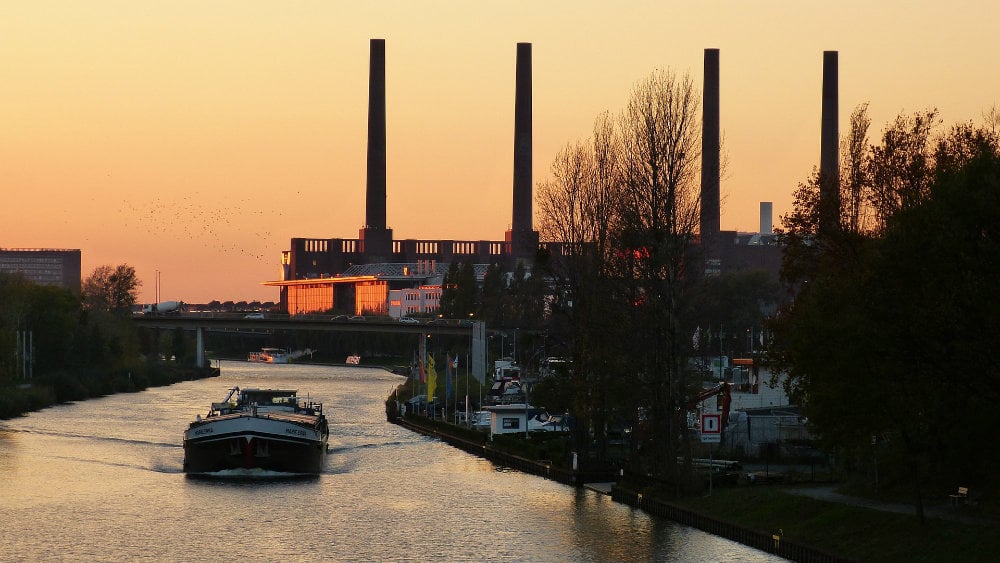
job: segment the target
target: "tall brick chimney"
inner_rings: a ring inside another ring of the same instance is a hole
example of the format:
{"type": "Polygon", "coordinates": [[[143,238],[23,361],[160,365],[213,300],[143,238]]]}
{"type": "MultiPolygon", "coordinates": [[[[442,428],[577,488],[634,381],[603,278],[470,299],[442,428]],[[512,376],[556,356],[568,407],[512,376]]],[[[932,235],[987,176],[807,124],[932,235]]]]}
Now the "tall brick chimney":
{"type": "Polygon", "coordinates": [[[703,118],[702,141],[700,232],[703,246],[708,257],[716,258],[713,246],[719,238],[720,228],[720,86],[719,49],[705,49],[704,55],[703,118]]]}
{"type": "Polygon", "coordinates": [[[532,149],[532,90],[531,43],[517,43],[516,72],[514,146],[513,207],[511,228],[507,233],[506,239],[510,246],[513,257],[517,259],[529,259],[534,256],[538,246],[539,236],[533,229],[532,149]]]}
{"type": "Polygon", "coordinates": [[[823,51],[822,105],[820,177],[819,230],[830,232],[839,229],[840,201],[839,139],[838,98],[838,51],[823,51]]]}
{"type": "Polygon", "coordinates": [[[363,252],[368,262],[390,259],[392,246],[392,230],[387,228],[386,215],[386,113],[385,90],[385,39],[370,39],[370,66],[369,89],[366,209],[365,225],[359,232],[363,252]]]}

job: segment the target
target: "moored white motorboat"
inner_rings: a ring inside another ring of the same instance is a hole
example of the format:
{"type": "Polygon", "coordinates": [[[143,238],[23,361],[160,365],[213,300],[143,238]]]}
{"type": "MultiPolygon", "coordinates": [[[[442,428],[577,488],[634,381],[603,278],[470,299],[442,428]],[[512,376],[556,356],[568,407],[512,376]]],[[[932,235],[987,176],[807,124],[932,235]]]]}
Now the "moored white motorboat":
{"type": "Polygon", "coordinates": [[[286,350],[279,348],[266,348],[261,349],[259,352],[251,352],[248,356],[248,361],[253,362],[282,364],[291,362],[292,355],[286,350]]]}

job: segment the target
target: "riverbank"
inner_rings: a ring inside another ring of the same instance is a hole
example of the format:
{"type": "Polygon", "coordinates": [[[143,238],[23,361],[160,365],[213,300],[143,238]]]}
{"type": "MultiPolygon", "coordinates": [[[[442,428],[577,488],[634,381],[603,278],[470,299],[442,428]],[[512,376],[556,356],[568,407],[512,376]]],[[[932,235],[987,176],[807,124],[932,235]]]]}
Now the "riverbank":
{"type": "Polygon", "coordinates": [[[184,368],[160,365],[144,371],[126,371],[102,376],[93,372],[78,374],[63,372],[40,378],[32,382],[0,387],[0,420],[13,418],[35,411],[66,402],[79,401],[113,394],[138,392],[148,388],[169,385],[182,381],[214,377],[220,375],[219,367],[193,368],[184,368]]]}
{"type": "MultiPolygon", "coordinates": [[[[541,461],[511,454],[495,443],[489,443],[483,433],[468,435],[461,428],[416,416],[400,417],[389,416],[389,420],[416,432],[433,437],[498,464],[575,486],[593,482],[610,482],[611,495],[614,500],[791,560],[824,563],[863,561],[892,563],[961,561],[973,563],[994,561],[1000,549],[1000,522],[970,517],[963,512],[964,507],[942,507],[928,513],[928,521],[922,526],[915,515],[892,510],[887,504],[867,499],[867,503],[855,502],[845,495],[802,495],[804,490],[815,487],[809,484],[716,486],[710,496],[693,496],[671,501],[655,487],[630,483],[613,474],[581,474],[541,461]]],[[[823,483],[823,490],[835,489],[835,485],[823,483]]]]}
{"type": "Polygon", "coordinates": [[[543,477],[573,486],[580,486],[588,483],[613,481],[617,476],[613,471],[575,471],[555,465],[548,459],[535,459],[519,455],[505,448],[501,441],[492,442],[487,439],[487,434],[479,431],[462,429],[441,421],[432,421],[420,416],[409,415],[405,417],[389,417],[390,421],[418,433],[437,438],[457,448],[487,459],[496,464],[543,477]]]}

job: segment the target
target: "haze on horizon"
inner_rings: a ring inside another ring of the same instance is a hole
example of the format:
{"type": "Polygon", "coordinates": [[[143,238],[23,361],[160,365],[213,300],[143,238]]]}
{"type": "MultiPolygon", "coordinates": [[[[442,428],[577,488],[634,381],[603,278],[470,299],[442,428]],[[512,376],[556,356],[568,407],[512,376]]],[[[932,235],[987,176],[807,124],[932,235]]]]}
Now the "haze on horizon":
{"type": "Polygon", "coordinates": [[[161,272],[161,298],[188,301],[277,299],[277,290],[258,283],[279,278],[280,253],[292,237],[355,238],[364,221],[369,39],[386,39],[388,223],[397,238],[501,239],[511,220],[515,43],[533,43],[534,184],[548,177],[551,161],[563,144],[587,137],[599,112],[621,110],[634,83],[659,67],[690,74],[700,91],[704,48],[720,48],[721,119],[728,169],[723,181],[722,229],[757,231],[760,201],[773,201],[775,222],[790,209],[793,189],[818,165],[823,50],[839,50],[841,134],[854,107],[868,101],[873,143],[897,114],[937,107],[945,123],[980,122],[1000,93],[993,29],[1000,7],[980,2],[940,2],[726,3],[553,1],[544,3],[382,2],[373,5],[343,2],[251,2],[17,2],[2,8],[0,56],[4,87],[0,91],[0,164],[6,197],[0,212],[0,248],[81,248],[84,277],[100,264],[130,263],[143,281],[140,301],[154,300],[156,270],[161,272]]]}

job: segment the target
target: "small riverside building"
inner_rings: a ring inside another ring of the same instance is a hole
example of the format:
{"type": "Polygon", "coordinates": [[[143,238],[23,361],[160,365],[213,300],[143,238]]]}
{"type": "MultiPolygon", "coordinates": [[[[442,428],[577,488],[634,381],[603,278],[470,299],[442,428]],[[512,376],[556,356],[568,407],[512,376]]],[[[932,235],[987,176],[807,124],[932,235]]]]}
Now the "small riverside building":
{"type": "Polygon", "coordinates": [[[526,426],[528,431],[549,430],[563,430],[568,429],[564,422],[557,424],[552,424],[558,419],[552,419],[544,409],[521,403],[500,404],[483,407],[483,410],[490,413],[490,439],[495,434],[502,434],[525,433],[526,426]]]}
{"type": "Polygon", "coordinates": [[[508,404],[487,406],[482,409],[491,413],[490,432],[490,439],[495,434],[524,433],[526,428],[528,415],[531,411],[531,407],[523,404],[508,404]]]}

